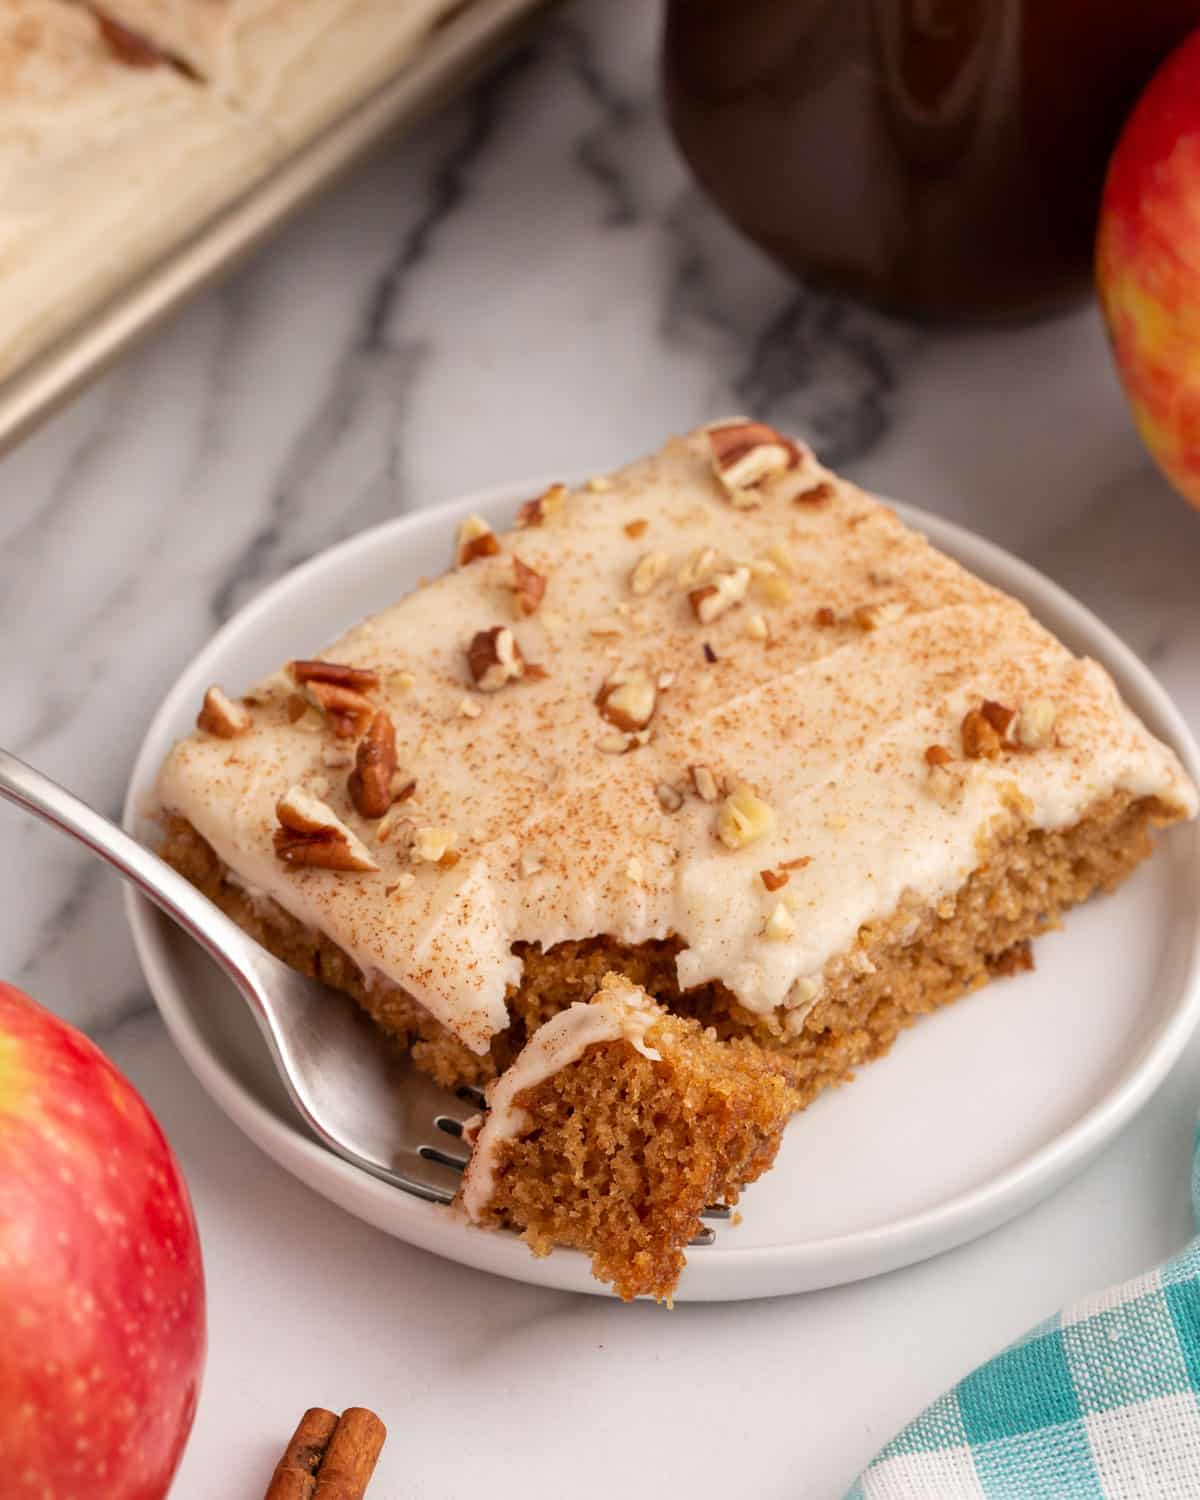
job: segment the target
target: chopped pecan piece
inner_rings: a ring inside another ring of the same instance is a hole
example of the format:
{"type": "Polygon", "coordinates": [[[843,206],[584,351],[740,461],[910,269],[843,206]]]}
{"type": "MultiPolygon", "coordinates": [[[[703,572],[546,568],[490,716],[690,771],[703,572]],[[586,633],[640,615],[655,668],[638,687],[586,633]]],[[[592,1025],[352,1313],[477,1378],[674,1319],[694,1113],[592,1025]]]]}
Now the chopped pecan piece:
{"type": "Polygon", "coordinates": [[[767,891],[774,892],[786,885],[790,878],[788,872],[783,870],[762,869],[759,873],[761,881],[767,891]]]}
{"type": "Polygon", "coordinates": [[[677,583],[681,588],[690,589],[703,582],[722,565],[721,555],[712,546],[705,546],[695,550],[677,573],[677,583]]]}
{"type": "Polygon", "coordinates": [[[757,594],[765,603],[775,606],[786,604],[791,600],[793,592],[791,582],[776,569],[769,572],[761,572],[754,578],[754,587],[757,594]]]}
{"type": "Polygon", "coordinates": [[[797,466],[802,456],[798,446],[765,423],[744,420],[714,425],[707,429],[714,472],[734,505],[743,508],[757,504],[761,497],[756,493],[767,481],[797,466]]]}
{"type": "Polygon", "coordinates": [[[513,584],[516,606],[519,614],[525,616],[532,615],[537,609],[546,591],[547,581],[545,576],[523,562],[518,556],[513,555],[514,580],[513,584]]]}
{"type": "Polygon", "coordinates": [[[907,606],[898,601],[888,601],[859,606],[853,612],[854,622],[864,631],[873,631],[897,622],[907,614],[907,606]]]}
{"type": "Polygon", "coordinates": [[[596,746],[603,754],[622,755],[628,753],[635,748],[636,742],[635,737],[630,733],[614,731],[604,735],[596,742],[596,746]]]}
{"type": "Polygon", "coordinates": [[[411,856],[416,860],[440,865],[446,869],[457,863],[460,857],[455,849],[458,834],[454,828],[443,825],[417,828],[411,856]]]}
{"type": "Polygon", "coordinates": [[[642,668],[627,671],[618,671],[610,676],[598,691],[595,701],[603,719],[626,733],[641,730],[648,725],[655,711],[657,696],[656,680],[642,668]]]}
{"type": "Polygon", "coordinates": [[[648,528],[649,523],[646,519],[638,518],[626,523],[623,528],[626,535],[632,539],[638,539],[644,535],[648,528]]]}
{"type": "Polygon", "coordinates": [[[820,504],[833,497],[835,493],[835,486],[829,481],[823,480],[792,497],[795,504],[811,505],[820,504]]]}
{"type": "Polygon", "coordinates": [[[303,834],[315,834],[338,833],[344,826],[333,811],[313,793],[295,784],[276,804],[277,819],[281,827],[291,832],[303,834]]]}
{"type": "Polygon", "coordinates": [[[1031,750],[1041,748],[1049,742],[1056,719],[1056,711],[1053,704],[1045,699],[1033,699],[1022,705],[1019,713],[1016,733],[1018,742],[1023,748],[1031,750]]]}
{"type": "Polygon", "coordinates": [[[230,700],[218,685],[213,685],[207,691],[196,724],[198,729],[224,739],[236,738],[247,732],[251,726],[251,716],[245,707],[230,700]]]}
{"type": "Polygon", "coordinates": [[[1000,737],[1002,742],[1007,742],[1010,737],[1010,731],[1017,717],[1017,711],[992,700],[983,700],[980,711],[1000,737]]]}
{"type": "Polygon", "coordinates": [[[354,769],[348,780],[348,791],[355,809],[365,818],[381,818],[392,805],[392,784],[397,768],[397,752],[394,725],[388,713],[381,711],[375,714],[366,733],[358,744],[354,769]]]}
{"type": "Polygon", "coordinates": [[[791,913],[781,901],[777,903],[764,926],[762,935],[769,941],[785,941],[795,935],[795,922],[791,913]]]}
{"type": "Polygon", "coordinates": [[[102,39],[115,59],[125,66],[136,69],[150,69],[165,64],[195,83],[201,80],[193,67],[179,55],[163,49],[139,32],[131,29],[109,15],[96,4],[91,2],[88,7],[92,14],[102,39]]]}
{"type": "Polygon", "coordinates": [[[740,849],[766,835],[774,826],[773,810],[749,786],[739,785],[726,797],[719,810],[716,828],[717,835],[723,844],[733,850],[740,849]]]}
{"type": "Polygon", "coordinates": [[[939,744],[932,744],[925,750],[924,757],[926,764],[931,767],[943,766],[949,764],[953,759],[952,753],[945,747],[939,744]]]}
{"type": "Polygon", "coordinates": [[[715,802],[720,794],[720,790],[717,781],[710,768],[705,765],[691,765],[689,771],[696,793],[704,801],[710,803],[715,802]]]}
{"type": "Polygon", "coordinates": [[[642,556],[631,572],[629,582],[631,591],[639,597],[649,594],[661,577],[668,563],[667,555],[660,551],[649,551],[642,556]]]}
{"type": "Polygon", "coordinates": [[[688,596],[695,617],[701,624],[709,624],[744,600],[750,580],[750,570],[745,566],[731,571],[717,574],[712,582],[691,591],[688,596]]]}
{"type": "Polygon", "coordinates": [[[459,524],[458,533],[457,562],[461,568],[480,558],[496,555],[501,551],[500,545],[489,524],[485,519],[477,515],[470,515],[459,524]]]}
{"type": "Polygon", "coordinates": [[[306,683],[306,691],[324,712],[337,738],[356,738],[365,732],[375,712],[375,707],[371,700],[362,693],[350,688],[320,680],[311,680],[306,683]]]}
{"type": "Polygon", "coordinates": [[[143,36],[103,13],[93,12],[100,35],[114,57],[123,64],[132,68],[145,69],[159,66],[166,60],[163,53],[143,36]]]}
{"type": "Polygon", "coordinates": [[[347,665],[319,660],[297,660],[290,663],[291,675],[298,684],[322,683],[349,689],[361,693],[372,691],[379,687],[379,674],[372,669],[355,668],[347,665]]]}
{"type": "Polygon", "coordinates": [[[1000,754],[1002,746],[1001,735],[980,708],[972,708],[964,717],[961,727],[961,733],[963,754],[970,759],[992,758],[1000,754]]]}
{"type": "Polygon", "coordinates": [[[276,813],[280,826],[274,834],[274,848],[277,857],[286,864],[343,871],[375,871],[378,867],[361,841],[337,816],[327,804],[299,786],[293,786],[276,805],[276,813]]]}
{"type": "Polygon", "coordinates": [[[517,526],[523,528],[542,525],[562,511],[567,493],[566,486],[560,483],[552,485],[539,496],[523,503],[518,510],[516,520],[517,526]]]}
{"type": "Polygon", "coordinates": [[[823,606],[816,611],[814,617],[814,623],[820,628],[830,628],[837,625],[837,617],[833,609],[827,606],[823,606]]]}
{"type": "Polygon", "coordinates": [[[396,845],[400,853],[405,856],[410,852],[415,836],[415,826],[410,819],[405,817],[394,807],[377,822],[375,830],[375,839],[378,844],[385,844],[396,834],[396,845]]]}
{"type": "Polygon", "coordinates": [[[467,649],[467,663],[473,682],[480,691],[494,692],[525,675],[525,664],[523,656],[511,630],[506,627],[493,627],[476,633],[467,649]]]}

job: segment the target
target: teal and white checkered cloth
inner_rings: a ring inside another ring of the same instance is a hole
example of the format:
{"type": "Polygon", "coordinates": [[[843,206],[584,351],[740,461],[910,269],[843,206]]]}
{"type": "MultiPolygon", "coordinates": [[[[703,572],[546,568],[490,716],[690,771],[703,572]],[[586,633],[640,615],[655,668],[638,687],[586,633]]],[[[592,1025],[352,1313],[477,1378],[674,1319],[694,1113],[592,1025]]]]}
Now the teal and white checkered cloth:
{"type": "MultiPolygon", "coordinates": [[[[1046,1321],[972,1373],[923,1412],[879,1453],[846,1496],[846,1500],[1183,1500],[1200,1499],[1200,1242],[1198,1238],[1180,1255],[1141,1277],[1080,1301],[1046,1321]]],[[[1200,1227],[1200,1154],[1193,1159],[1192,1207],[1200,1227]]]]}

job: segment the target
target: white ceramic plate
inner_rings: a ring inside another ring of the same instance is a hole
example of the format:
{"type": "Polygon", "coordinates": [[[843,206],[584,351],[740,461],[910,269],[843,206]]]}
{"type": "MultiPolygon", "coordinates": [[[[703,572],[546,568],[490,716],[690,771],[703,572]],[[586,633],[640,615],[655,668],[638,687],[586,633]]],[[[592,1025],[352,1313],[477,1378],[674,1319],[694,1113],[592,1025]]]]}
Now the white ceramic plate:
{"type": "MultiPolygon", "coordinates": [[[[1040,1200],[1086,1163],[1144,1103],[1179,1055],[1200,1011],[1200,830],[1194,825],[1171,830],[1157,855],[1117,892],[1070,915],[1065,932],[1040,939],[1035,972],[998,983],[922,1022],[852,1087],[830,1092],[791,1124],[774,1170],[745,1194],[741,1226],[720,1225],[715,1246],[694,1250],[678,1291],[679,1299],[719,1300],[778,1295],[847,1282],[922,1259],[979,1235],[1040,1200]]],[[[130,893],[127,913],[148,983],[177,1046],[214,1100],[258,1145],[317,1192],[400,1239],[469,1265],[525,1281],[584,1292],[602,1292],[581,1254],[565,1250],[536,1260],[514,1236],[475,1230],[447,1210],[413,1199],[340,1160],[308,1136],[287,1101],[254,1024],[234,990],[195,946],[149,904],[130,893]]],[[[155,717],[136,763],[125,811],[126,827],[152,840],[143,817],[158,766],[175,738],[189,731],[204,691],[213,680],[238,691],[282,661],[316,651],[359,617],[393,602],[422,575],[442,571],[458,518],[475,511],[507,526],[518,501],[545,488],[537,482],[493,491],[404,517],[338,545],[275,583],[225,626],[182,674],[155,717]]],[[[1200,759],[1186,727],[1162,690],[1133,654],[1083,607],[1039,574],[998,548],[936,517],[899,506],[902,515],[977,573],[1020,598],[1073,649],[1099,659],[1115,677],[1127,701],[1200,779],[1200,759]]]]}

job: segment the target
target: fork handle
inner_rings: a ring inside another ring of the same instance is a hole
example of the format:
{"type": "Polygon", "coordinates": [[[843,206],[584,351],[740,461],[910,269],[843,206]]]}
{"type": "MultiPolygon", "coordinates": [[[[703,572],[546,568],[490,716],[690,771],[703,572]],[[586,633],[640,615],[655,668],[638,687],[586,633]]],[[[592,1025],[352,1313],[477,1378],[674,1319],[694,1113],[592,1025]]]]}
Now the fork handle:
{"type": "Polygon", "coordinates": [[[256,956],[245,933],[202,893],[162,859],[114,823],[42,773],[0,747],[0,796],[65,832],[108,863],[179,924],[244,988],[247,974],[254,972],[256,956]]]}

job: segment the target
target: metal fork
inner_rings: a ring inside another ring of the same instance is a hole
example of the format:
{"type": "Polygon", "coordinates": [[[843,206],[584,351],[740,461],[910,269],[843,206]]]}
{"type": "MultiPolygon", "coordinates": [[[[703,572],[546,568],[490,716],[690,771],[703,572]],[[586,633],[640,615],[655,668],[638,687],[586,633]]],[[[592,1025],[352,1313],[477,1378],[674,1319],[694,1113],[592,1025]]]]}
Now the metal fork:
{"type": "MultiPolygon", "coordinates": [[[[333,1151],[369,1173],[424,1200],[445,1204],[453,1199],[469,1155],[460,1141],[464,1122],[484,1104],[480,1089],[442,1089],[412,1066],[346,995],[300,974],[272,956],[179,873],[125,831],[40,772],[0,748],[0,795],[77,839],[136,886],[202,946],[234,982],[258,1024],[292,1102],[311,1131],[333,1151]]],[[[716,1204],[705,1210],[705,1217],[728,1218],[729,1208],[716,1204]]],[[[712,1244],[715,1232],[706,1226],[692,1244],[712,1244]]]]}

